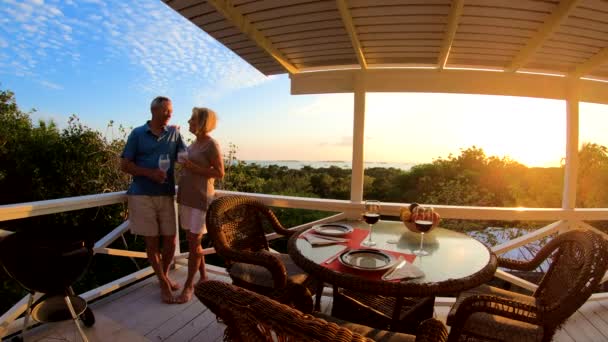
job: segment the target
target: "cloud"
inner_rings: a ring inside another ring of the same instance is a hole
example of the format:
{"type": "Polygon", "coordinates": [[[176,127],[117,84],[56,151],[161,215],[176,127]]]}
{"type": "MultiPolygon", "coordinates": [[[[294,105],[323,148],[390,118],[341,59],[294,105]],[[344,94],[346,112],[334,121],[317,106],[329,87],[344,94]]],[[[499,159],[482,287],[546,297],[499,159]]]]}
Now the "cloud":
{"type": "Polygon", "coordinates": [[[60,90],[64,88],[60,85],[46,80],[39,80],[38,83],[47,88],[54,90],[60,90]]]}
{"type": "Polygon", "coordinates": [[[36,75],[40,79],[52,78],[48,71],[64,63],[77,69],[117,61],[128,63],[138,76],[130,86],[144,92],[155,93],[168,93],[174,88],[191,89],[193,98],[219,97],[236,89],[250,87],[270,80],[190,22],[161,2],[145,0],[121,1],[81,0],[77,4],[73,1],[35,0],[20,2],[13,0],[4,0],[4,6],[0,6],[0,17],[10,18],[0,21],[0,31],[8,33],[8,42],[4,37],[0,38],[0,47],[8,48],[8,58],[0,60],[0,72],[24,75],[36,75]]]}

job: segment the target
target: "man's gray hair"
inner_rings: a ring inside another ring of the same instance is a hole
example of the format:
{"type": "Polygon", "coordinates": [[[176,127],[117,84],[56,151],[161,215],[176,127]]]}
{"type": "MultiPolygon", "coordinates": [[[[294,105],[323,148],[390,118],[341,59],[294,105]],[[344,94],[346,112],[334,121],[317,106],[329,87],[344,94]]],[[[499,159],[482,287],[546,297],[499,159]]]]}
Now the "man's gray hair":
{"type": "Polygon", "coordinates": [[[152,110],[157,107],[161,105],[165,102],[167,102],[171,101],[168,97],[162,96],[157,96],[156,99],[155,97],[151,103],[150,108],[152,110]]]}

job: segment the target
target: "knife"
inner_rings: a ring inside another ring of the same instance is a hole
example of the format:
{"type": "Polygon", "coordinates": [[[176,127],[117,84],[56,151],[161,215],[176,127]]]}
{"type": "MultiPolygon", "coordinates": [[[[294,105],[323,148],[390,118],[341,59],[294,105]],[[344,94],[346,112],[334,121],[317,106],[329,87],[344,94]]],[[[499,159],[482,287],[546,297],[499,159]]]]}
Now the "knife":
{"type": "Polygon", "coordinates": [[[397,263],[386,272],[382,277],[383,281],[384,280],[389,277],[397,270],[404,266],[406,264],[406,260],[402,257],[399,258],[401,261],[397,263]]]}
{"type": "Polygon", "coordinates": [[[343,252],[349,248],[348,246],[344,246],[344,248],[343,248],[333,256],[322,263],[326,264],[330,264],[340,256],[343,252]]]}

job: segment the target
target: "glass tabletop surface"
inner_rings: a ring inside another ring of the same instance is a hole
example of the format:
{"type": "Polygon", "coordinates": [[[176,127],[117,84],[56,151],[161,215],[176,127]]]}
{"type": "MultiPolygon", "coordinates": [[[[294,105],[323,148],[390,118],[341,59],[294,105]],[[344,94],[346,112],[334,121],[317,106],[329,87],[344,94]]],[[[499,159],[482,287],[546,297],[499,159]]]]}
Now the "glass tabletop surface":
{"type": "MultiPolygon", "coordinates": [[[[465,234],[438,227],[424,234],[424,249],[430,253],[426,256],[416,256],[412,264],[423,270],[425,277],[409,280],[409,282],[425,283],[430,282],[439,282],[451,279],[457,279],[469,276],[483,269],[490,261],[490,252],[486,246],[465,234]]],[[[409,231],[401,221],[379,221],[373,228],[373,239],[378,244],[373,248],[408,254],[412,254],[420,245],[420,234],[409,231]],[[397,240],[397,244],[387,242],[390,240],[397,240]]],[[[306,239],[297,239],[296,244],[298,251],[308,259],[318,264],[322,263],[329,258],[344,250],[346,246],[339,244],[313,247],[306,239]]],[[[351,225],[355,228],[368,230],[368,225],[361,221],[339,221],[351,225]]]]}

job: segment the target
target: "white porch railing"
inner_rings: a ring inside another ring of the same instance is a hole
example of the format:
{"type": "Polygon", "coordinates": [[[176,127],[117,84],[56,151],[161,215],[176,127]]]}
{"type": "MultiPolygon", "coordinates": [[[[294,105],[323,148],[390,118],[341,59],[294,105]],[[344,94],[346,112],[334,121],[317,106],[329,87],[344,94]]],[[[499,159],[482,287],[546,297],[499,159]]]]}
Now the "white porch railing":
{"type": "MultiPolygon", "coordinates": [[[[594,209],[524,208],[507,208],[433,205],[437,212],[445,219],[520,221],[553,221],[546,226],[530,233],[493,247],[495,254],[503,254],[509,251],[552,234],[575,228],[592,229],[608,237],[585,221],[608,220],[608,208],[594,209]]],[[[0,222],[17,219],[122,203],[127,200],[125,192],[110,193],[0,206],[0,222]]],[[[293,228],[309,227],[315,224],[346,218],[358,218],[363,208],[363,203],[351,201],[293,197],[286,196],[218,191],[216,195],[240,194],[253,197],[272,207],[307,209],[339,213],[317,221],[311,222],[293,228]]],[[[94,253],[135,258],[146,258],[146,253],[107,247],[127,231],[129,222],[125,221],[94,244],[94,253]]],[[[88,302],[148,276],[154,272],[148,267],[80,295],[88,302]]],[[[0,338],[18,331],[22,328],[21,319],[16,319],[26,310],[27,298],[26,296],[0,317],[0,338]]],[[[496,276],[520,287],[533,291],[537,285],[498,269],[496,276]]],[[[400,208],[406,205],[401,203],[382,203],[382,215],[398,216],[400,208]]],[[[436,305],[452,305],[454,298],[437,298],[436,305]]],[[[175,263],[184,264],[187,253],[177,253],[175,263]]],[[[599,293],[592,296],[590,300],[608,299],[608,293],[599,293]]],[[[210,267],[209,272],[226,274],[224,269],[217,267],[210,267]]],[[[216,253],[212,247],[204,250],[205,255],[216,253]]],[[[277,234],[270,234],[266,236],[270,240],[277,238],[277,234]]],[[[608,281],[607,274],[601,282],[608,281]]]]}

